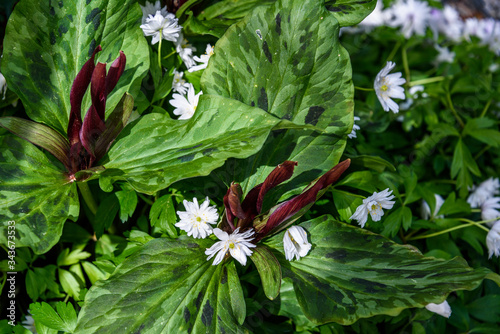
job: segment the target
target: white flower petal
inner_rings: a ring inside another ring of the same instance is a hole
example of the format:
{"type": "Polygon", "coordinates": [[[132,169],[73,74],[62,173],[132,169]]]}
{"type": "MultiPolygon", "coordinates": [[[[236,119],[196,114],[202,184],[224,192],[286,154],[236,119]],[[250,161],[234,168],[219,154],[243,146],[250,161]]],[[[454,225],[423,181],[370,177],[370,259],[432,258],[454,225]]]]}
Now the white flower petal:
{"type": "Polygon", "coordinates": [[[446,300],[444,302],[439,304],[431,303],[425,306],[426,309],[430,311],[440,315],[444,317],[449,318],[452,312],[451,308],[446,300]]]}

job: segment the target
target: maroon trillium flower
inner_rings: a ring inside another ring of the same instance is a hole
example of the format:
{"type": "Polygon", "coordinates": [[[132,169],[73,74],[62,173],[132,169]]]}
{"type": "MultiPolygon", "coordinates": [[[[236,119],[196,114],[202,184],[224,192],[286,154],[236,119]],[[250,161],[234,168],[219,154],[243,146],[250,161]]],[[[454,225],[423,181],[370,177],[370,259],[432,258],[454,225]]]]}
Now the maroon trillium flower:
{"type": "Polygon", "coordinates": [[[63,163],[68,172],[68,180],[73,181],[82,181],[89,177],[89,173],[76,173],[94,167],[94,163],[100,160],[106,153],[115,139],[127,123],[133,107],[133,99],[127,92],[105,121],[106,100],[108,95],[115,87],[124,70],[126,62],[125,54],[121,51],[118,57],[111,65],[106,74],[106,64],[98,62],[95,66],[94,61],[95,55],[103,49],[99,45],[94,51],[91,57],[84,65],[74,80],[70,93],[70,103],[71,107],[67,132],[67,138],[63,137],[59,132],[47,126],[31,121],[15,117],[0,117],[0,125],[24,139],[47,150],[63,163]],[[91,105],[82,121],[81,106],[85,94],[90,84],[91,105]]]}
{"type": "Polygon", "coordinates": [[[236,183],[232,183],[223,199],[225,207],[225,217],[223,218],[222,229],[231,232],[236,228],[243,230],[253,227],[256,231],[255,243],[267,235],[278,231],[287,227],[306,212],[313,204],[317,199],[319,193],[332,184],[337,181],[342,174],[350,166],[350,158],[341,162],[323,175],[313,184],[299,195],[280,204],[274,207],[266,215],[261,215],[262,206],[264,197],[268,191],[291,177],[297,162],[291,161],[286,161],[275,168],[263,182],[255,187],[246,195],[245,199],[241,202],[242,192],[240,185],[236,183]]]}

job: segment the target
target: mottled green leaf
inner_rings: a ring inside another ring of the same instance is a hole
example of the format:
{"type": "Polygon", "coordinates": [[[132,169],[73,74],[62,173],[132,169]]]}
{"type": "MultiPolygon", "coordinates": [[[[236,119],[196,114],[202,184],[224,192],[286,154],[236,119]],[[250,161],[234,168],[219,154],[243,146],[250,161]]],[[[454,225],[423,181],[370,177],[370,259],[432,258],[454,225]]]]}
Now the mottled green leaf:
{"type": "Polygon", "coordinates": [[[341,27],[351,26],[359,23],[367,16],[373,11],[377,3],[377,0],[326,0],[325,3],[326,8],[336,17],[341,27]]]}
{"type": "Polygon", "coordinates": [[[261,279],[262,285],[264,292],[269,299],[275,299],[278,295],[280,290],[281,282],[281,269],[280,265],[278,261],[272,253],[270,249],[264,246],[258,246],[254,251],[251,257],[251,259],[255,265],[259,273],[261,279]]]}
{"type": "Polygon", "coordinates": [[[338,222],[328,215],[300,224],[307,230],[313,247],[308,255],[297,261],[287,261],[282,254],[282,234],[278,234],[266,243],[275,249],[275,253],[282,266],[283,277],[292,280],[298,301],[305,315],[311,320],[319,324],[334,321],[345,325],[354,323],[357,319],[382,314],[396,316],[404,309],[412,307],[423,307],[429,303],[442,303],[450,292],[458,290],[471,290],[476,288],[484,278],[490,278],[500,285],[500,276],[484,268],[471,269],[462,258],[455,258],[448,261],[425,257],[414,247],[407,245],[399,245],[381,236],[362,229],[338,222]]]}
{"type": "MultiPolygon", "coordinates": [[[[70,109],[70,91],[74,78],[97,46],[101,44],[103,51],[98,54],[97,61],[109,63],[116,58],[122,49],[127,56],[127,64],[124,72],[114,91],[108,96],[107,111],[110,112],[127,90],[134,96],[139,90],[141,78],[145,75],[149,65],[149,59],[147,42],[140,28],[142,13],[138,4],[132,0],[65,0],[61,1],[45,0],[32,2],[24,0],[18,3],[9,19],[5,34],[2,72],[6,78],[9,86],[21,99],[28,115],[32,120],[47,124],[61,133],[66,133],[70,109]]],[[[82,106],[82,112],[86,112],[90,104],[88,97],[82,106]]]]}
{"type": "Polygon", "coordinates": [[[206,175],[223,164],[228,157],[245,158],[259,150],[272,128],[280,120],[256,108],[250,107],[238,101],[216,96],[202,95],[194,116],[188,120],[174,120],[163,114],[148,114],[125,128],[117,139],[104,159],[105,171],[100,174],[100,185],[105,190],[110,191],[111,183],[117,180],[126,180],[139,192],[151,194],[166,187],[172,183],[184,178],[206,175]]]}
{"type": "Polygon", "coordinates": [[[30,246],[36,254],[45,253],[58,241],[62,233],[63,225],[68,218],[75,221],[79,214],[79,202],[75,184],[69,182],[63,171],[63,167],[58,168],[34,145],[22,139],[8,135],[0,138],[0,190],[0,243],[6,245],[8,240],[7,227],[9,221],[15,221],[16,233],[16,247],[30,246]]]}
{"type": "Polygon", "coordinates": [[[225,264],[213,266],[211,261],[207,261],[204,251],[214,243],[209,239],[195,239],[182,236],[175,240],[165,238],[152,240],[137,252],[120,264],[109,280],[96,282],[89,291],[79,315],[76,333],[110,333],[123,331],[126,327],[127,332],[158,333],[246,333],[245,329],[238,325],[237,320],[233,313],[229,289],[228,270],[225,264]]]}
{"type": "Polygon", "coordinates": [[[246,317],[246,305],[243,292],[242,286],[237,273],[236,266],[234,261],[229,261],[226,266],[228,278],[228,288],[231,305],[233,313],[238,322],[238,324],[242,325],[246,317]]]}
{"type": "Polygon", "coordinates": [[[230,27],[216,45],[208,66],[202,77],[201,84],[204,92],[229,97],[260,108],[279,118],[292,121],[296,124],[310,124],[325,130],[324,135],[307,130],[292,129],[285,131],[273,132],[261,151],[250,158],[239,163],[235,171],[234,179],[240,182],[245,192],[264,180],[274,167],[286,160],[298,161],[294,176],[283,191],[292,190],[304,185],[331,168],[338,162],[345,145],[346,134],[351,131],[353,120],[353,90],[349,57],[347,52],[338,41],[339,26],[335,17],[328,12],[320,1],[312,0],[301,1],[281,0],[269,6],[260,6],[238,23],[230,27]]]}

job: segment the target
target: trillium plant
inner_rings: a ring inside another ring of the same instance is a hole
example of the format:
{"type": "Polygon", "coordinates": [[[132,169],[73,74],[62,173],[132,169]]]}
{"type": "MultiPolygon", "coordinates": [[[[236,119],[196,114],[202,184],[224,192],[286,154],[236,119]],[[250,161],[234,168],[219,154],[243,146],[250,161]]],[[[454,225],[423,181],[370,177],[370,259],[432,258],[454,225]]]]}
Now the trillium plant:
{"type": "Polygon", "coordinates": [[[133,0],[23,0],[2,4],[0,83],[0,254],[2,300],[7,301],[7,318],[0,320],[0,332],[31,333],[400,333],[497,332],[499,327],[500,291],[500,121],[500,25],[498,9],[485,0],[483,8],[429,0],[267,0],[159,1],[133,0]]]}

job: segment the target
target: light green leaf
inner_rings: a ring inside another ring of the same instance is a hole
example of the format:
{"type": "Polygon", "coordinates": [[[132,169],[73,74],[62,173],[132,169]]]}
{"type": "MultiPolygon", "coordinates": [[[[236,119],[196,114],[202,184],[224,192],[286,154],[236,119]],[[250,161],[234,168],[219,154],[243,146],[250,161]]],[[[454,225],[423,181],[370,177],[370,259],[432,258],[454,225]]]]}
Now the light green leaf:
{"type": "Polygon", "coordinates": [[[189,120],[174,120],[163,114],[147,114],[124,129],[104,159],[105,172],[100,173],[100,185],[105,190],[109,190],[113,181],[126,179],[136,191],[151,194],[162,189],[174,182],[184,178],[206,175],[223,164],[228,157],[245,158],[259,150],[272,128],[280,120],[256,108],[250,107],[238,101],[211,95],[204,94],[200,98],[195,115],[189,120]]]}
{"type": "Polygon", "coordinates": [[[81,263],[85,272],[89,278],[90,282],[93,284],[98,280],[102,279],[106,279],[106,276],[103,271],[102,271],[93,264],[87,261],[82,261],[81,263]]]}
{"type": "Polygon", "coordinates": [[[211,261],[207,261],[204,251],[213,244],[213,240],[182,237],[174,240],[164,238],[152,240],[118,266],[109,280],[96,282],[88,292],[78,318],[77,333],[112,333],[126,328],[128,332],[155,333],[247,333],[246,329],[238,325],[237,319],[233,314],[229,288],[228,267],[223,264],[214,267],[211,261]]]}
{"type": "Polygon", "coordinates": [[[350,222],[350,218],[355,212],[357,207],[362,204],[363,199],[358,195],[353,194],[343,191],[335,189],[332,189],[333,202],[337,211],[339,214],[341,219],[346,222],[350,222]]]}
{"type": "MultiPolygon", "coordinates": [[[[1,71],[7,79],[8,85],[21,99],[28,115],[33,120],[48,125],[61,133],[66,133],[70,109],[70,89],[77,74],[97,46],[101,45],[104,50],[98,54],[97,61],[110,63],[123,50],[127,58],[126,68],[117,86],[107,99],[107,112],[111,111],[127,90],[134,96],[139,90],[141,81],[149,66],[149,59],[147,42],[140,28],[142,13],[138,4],[132,0],[72,0],[58,1],[43,0],[34,2],[21,0],[11,15],[6,29],[2,67],[1,71]]],[[[91,103],[88,97],[82,107],[82,112],[86,112],[91,103]]]]}
{"type": "Polygon", "coordinates": [[[312,131],[294,129],[272,133],[261,151],[250,158],[236,163],[235,173],[228,182],[238,179],[245,193],[261,182],[279,164],[286,160],[298,161],[294,175],[281,192],[295,191],[322,173],[332,168],[339,160],[345,145],[345,138],[352,128],[353,118],[353,86],[351,80],[351,69],[348,52],[338,42],[339,25],[335,17],[328,12],[320,1],[312,0],[301,1],[281,0],[269,6],[260,6],[238,23],[230,27],[225,34],[217,43],[201,81],[202,89],[205,93],[215,94],[239,100],[248,105],[255,106],[281,119],[289,120],[300,125],[309,124],[324,130],[324,135],[312,131]]]}
{"type": "Polygon", "coordinates": [[[62,233],[63,225],[68,218],[75,221],[79,214],[79,201],[75,183],[70,183],[63,171],[63,167],[58,168],[37,148],[32,144],[22,139],[8,135],[0,138],[0,198],[0,243],[7,245],[7,226],[9,221],[15,221],[16,231],[16,247],[31,247],[35,253],[40,254],[49,250],[59,239],[62,233]]]}
{"type": "Polygon", "coordinates": [[[84,247],[79,247],[70,252],[69,248],[64,249],[59,255],[57,259],[57,265],[60,266],[67,266],[72,265],[78,263],[82,260],[87,258],[93,255],[89,253],[84,251],[83,250],[84,247]]]}
{"type": "Polygon", "coordinates": [[[76,326],[76,313],[71,303],[67,304],[63,302],[59,302],[56,304],[57,312],[48,304],[44,302],[40,303],[32,303],[30,306],[30,311],[35,321],[35,323],[39,322],[48,328],[66,332],[67,333],[73,333],[76,326]]]}
{"type": "Polygon", "coordinates": [[[165,231],[169,236],[173,238],[177,237],[177,232],[174,225],[177,221],[177,217],[172,198],[171,194],[165,195],[156,200],[151,207],[149,217],[152,226],[158,227],[161,231],[165,231]]]}
{"type": "Polygon", "coordinates": [[[81,285],[77,275],[67,270],[59,268],[58,271],[58,277],[62,287],[65,292],[70,296],[76,300],[80,300],[79,295],[80,295],[81,285]]]}
{"type": "Polygon", "coordinates": [[[341,27],[351,26],[359,23],[367,16],[373,11],[377,3],[377,0],[329,0],[325,1],[326,8],[336,17],[341,27]]]}
{"type": "Polygon", "coordinates": [[[280,290],[281,282],[281,269],[280,265],[278,261],[272,253],[271,250],[264,246],[259,246],[254,249],[251,259],[255,265],[259,273],[261,279],[262,285],[264,292],[269,299],[274,300],[278,295],[280,290]]]}
{"type": "Polygon", "coordinates": [[[359,319],[381,314],[396,316],[404,309],[414,307],[423,307],[429,303],[442,303],[450,292],[458,290],[471,290],[476,288],[484,278],[490,278],[500,285],[500,276],[484,268],[471,269],[462,258],[455,258],[449,261],[423,257],[417,249],[408,245],[399,245],[381,236],[362,229],[337,222],[331,216],[323,216],[301,224],[307,231],[313,246],[309,254],[298,261],[288,262],[282,254],[282,234],[277,235],[266,242],[273,249],[282,267],[283,277],[292,280],[298,301],[305,315],[312,321],[318,324],[334,321],[346,325],[351,324],[359,319]]]}

